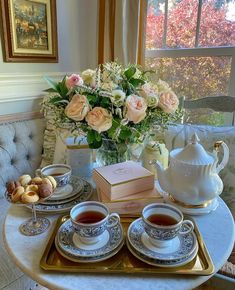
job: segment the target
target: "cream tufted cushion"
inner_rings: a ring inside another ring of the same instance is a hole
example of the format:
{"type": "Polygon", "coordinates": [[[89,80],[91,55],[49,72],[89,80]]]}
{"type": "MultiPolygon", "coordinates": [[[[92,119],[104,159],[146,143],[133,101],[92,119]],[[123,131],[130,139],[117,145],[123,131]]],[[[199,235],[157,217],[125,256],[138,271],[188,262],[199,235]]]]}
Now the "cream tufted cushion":
{"type": "Polygon", "coordinates": [[[37,119],[33,120],[21,121],[10,123],[0,124],[0,197],[4,195],[5,189],[5,185],[7,181],[18,178],[21,175],[26,173],[34,175],[35,170],[39,167],[41,161],[42,151],[42,147],[43,135],[45,127],[45,123],[43,119],[37,119]]]}
{"type": "MultiPolygon", "coordinates": [[[[0,214],[0,232],[2,232],[2,227],[9,205],[3,196],[5,191],[5,185],[8,180],[16,180],[21,174],[28,173],[34,176],[35,169],[39,168],[42,156],[42,152],[43,136],[45,127],[45,123],[44,119],[34,119],[32,120],[27,120],[5,123],[1,122],[0,125],[0,214]]],[[[0,238],[0,289],[8,290],[29,289],[35,287],[35,282],[25,275],[12,263],[3,246],[2,235],[0,238]]]]}

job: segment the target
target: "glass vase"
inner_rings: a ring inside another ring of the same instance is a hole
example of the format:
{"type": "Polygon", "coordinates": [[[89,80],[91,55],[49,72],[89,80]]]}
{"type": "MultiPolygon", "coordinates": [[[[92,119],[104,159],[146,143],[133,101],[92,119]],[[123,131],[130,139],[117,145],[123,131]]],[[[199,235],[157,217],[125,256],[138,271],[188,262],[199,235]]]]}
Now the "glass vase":
{"type": "Polygon", "coordinates": [[[123,143],[117,143],[113,140],[109,139],[103,139],[103,142],[101,147],[96,150],[96,161],[98,166],[105,166],[117,163],[123,162],[129,160],[129,152],[127,144],[123,143]]]}

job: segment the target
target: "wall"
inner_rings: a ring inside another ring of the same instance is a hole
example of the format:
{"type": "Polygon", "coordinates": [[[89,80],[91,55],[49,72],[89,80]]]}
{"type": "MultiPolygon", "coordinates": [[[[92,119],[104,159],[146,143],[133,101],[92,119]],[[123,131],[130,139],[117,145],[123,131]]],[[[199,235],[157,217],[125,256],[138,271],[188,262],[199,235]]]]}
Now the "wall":
{"type": "Polygon", "coordinates": [[[7,63],[3,61],[1,42],[0,45],[0,115],[18,112],[24,112],[34,110],[38,110],[42,95],[42,90],[48,87],[47,83],[42,77],[46,75],[59,80],[65,73],[78,72],[83,70],[89,67],[92,68],[96,67],[97,63],[97,0],[57,0],[57,18],[58,40],[59,63],[7,63]]]}

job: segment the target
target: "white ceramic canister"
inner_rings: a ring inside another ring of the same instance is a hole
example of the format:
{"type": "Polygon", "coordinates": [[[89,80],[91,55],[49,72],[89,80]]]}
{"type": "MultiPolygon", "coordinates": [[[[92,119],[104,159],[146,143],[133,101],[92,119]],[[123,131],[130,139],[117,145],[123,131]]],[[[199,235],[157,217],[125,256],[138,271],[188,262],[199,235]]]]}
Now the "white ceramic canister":
{"type": "Polygon", "coordinates": [[[143,167],[150,171],[151,172],[155,175],[155,178],[157,178],[157,172],[156,168],[154,164],[151,164],[152,161],[160,161],[164,168],[168,168],[169,152],[164,143],[161,143],[157,141],[152,141],[151,139],[146,145],[144,151],[143,149],[142,162],[143,167]]]}

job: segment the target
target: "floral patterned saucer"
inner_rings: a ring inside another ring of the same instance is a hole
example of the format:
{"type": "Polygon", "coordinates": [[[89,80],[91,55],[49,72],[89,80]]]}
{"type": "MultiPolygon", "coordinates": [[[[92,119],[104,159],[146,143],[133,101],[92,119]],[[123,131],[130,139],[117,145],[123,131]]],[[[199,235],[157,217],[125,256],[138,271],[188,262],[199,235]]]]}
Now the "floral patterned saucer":
{"type": "Polygon", "coordinates": [[[58,252],[65,258],[74,262],[85,263],[91,263],[100,262],[108,259],[112,257],[120,251],[124,244],[124,239],[122,242],[119,246],[112,251],[108,253],[102,255],[89,257],[75,257],[71,254],[62,250],[59,246],[57,242],[57,240],[55,240],[55,245],[58,252]]]}
{"type": "Polygon", "coordinates": [[[159,260],[152,258],[148,257],[137,251],[131,246],[128,240],[127,241],[127,246],[129,250],[135,257],[144,262],[150,265],[155,266],[167,268],[178,267],[185,265],[192,261],[196,256],[198,251],[198,243],[197,245],[193,252],[188,256],[180,259],[172,260],[159,260]]]}
{"type": "Polygon", "coordinates": [[[132,248],[139,253],[154,260],[172,261],[189,257],[195,250],[198,246],[196,235],[192,232],[188,234],[183,235],[179,235],[173,239],[171,244],[168,246],[163,248],[159,248],[155,246],[150,242],[149,238],[144,229],[144,224],[141,217],[136,220],[129,226],[127,236],[128,241],[132,248]]]}
{"type": "Polygon", "coordinates": [[[56,240],[57,245],[64,253],[68,254],[75,259],[83,257],[95,257],[97,258],[106,254],[111,253],[118,247],[123,243],[123,230],[121,225],[119,222],[116,226],[110,227],[109,226],[101,236],[99,242],[92,244],[85,244],[80,240],[78,235],[75,233],[70,220],[69,220],[62,224],[57,233],[56,240]]]}
{"type": "Polygon", "coordinates": [[[44,202],[43,202],[40,204],[53,205],[66,203],[73,200],[77,198],[82,194],[84,185],[84,180],[83,180],[80,178],[75,176],[71,176],[69,183],[66,185],[57,189],[56,190],[53,194],[51,198],[50,198],[44,202]]]}
{"type": "Polygon", "coordinates": [[[81,202],[89,200],[93,193],[93,189],[92,185],[88,182],[86,180],[82,179],[83,183],[83,190],[73,199],[69,201],[65,200],[64,203],[57,204],[49,203],[50,202],[44,204],[40,203],[35,205],[36,211],[38,212],[51,214],[50,213],[56,214],[54,213],[62,213],[69,212],[73,206],[81,202]]]}
{"type": "Polygon", "coordinates": [[[75,176],[71,176],[69,182],[69,183],[64,186],[56,188],[52,196],[48,201],[48,202],[56,200],[56,201],[63,200],[70,198],[76,195],[77,195],[77,193],[82,191],[83,187],[83,180],[79,177],[75,176]]]}

